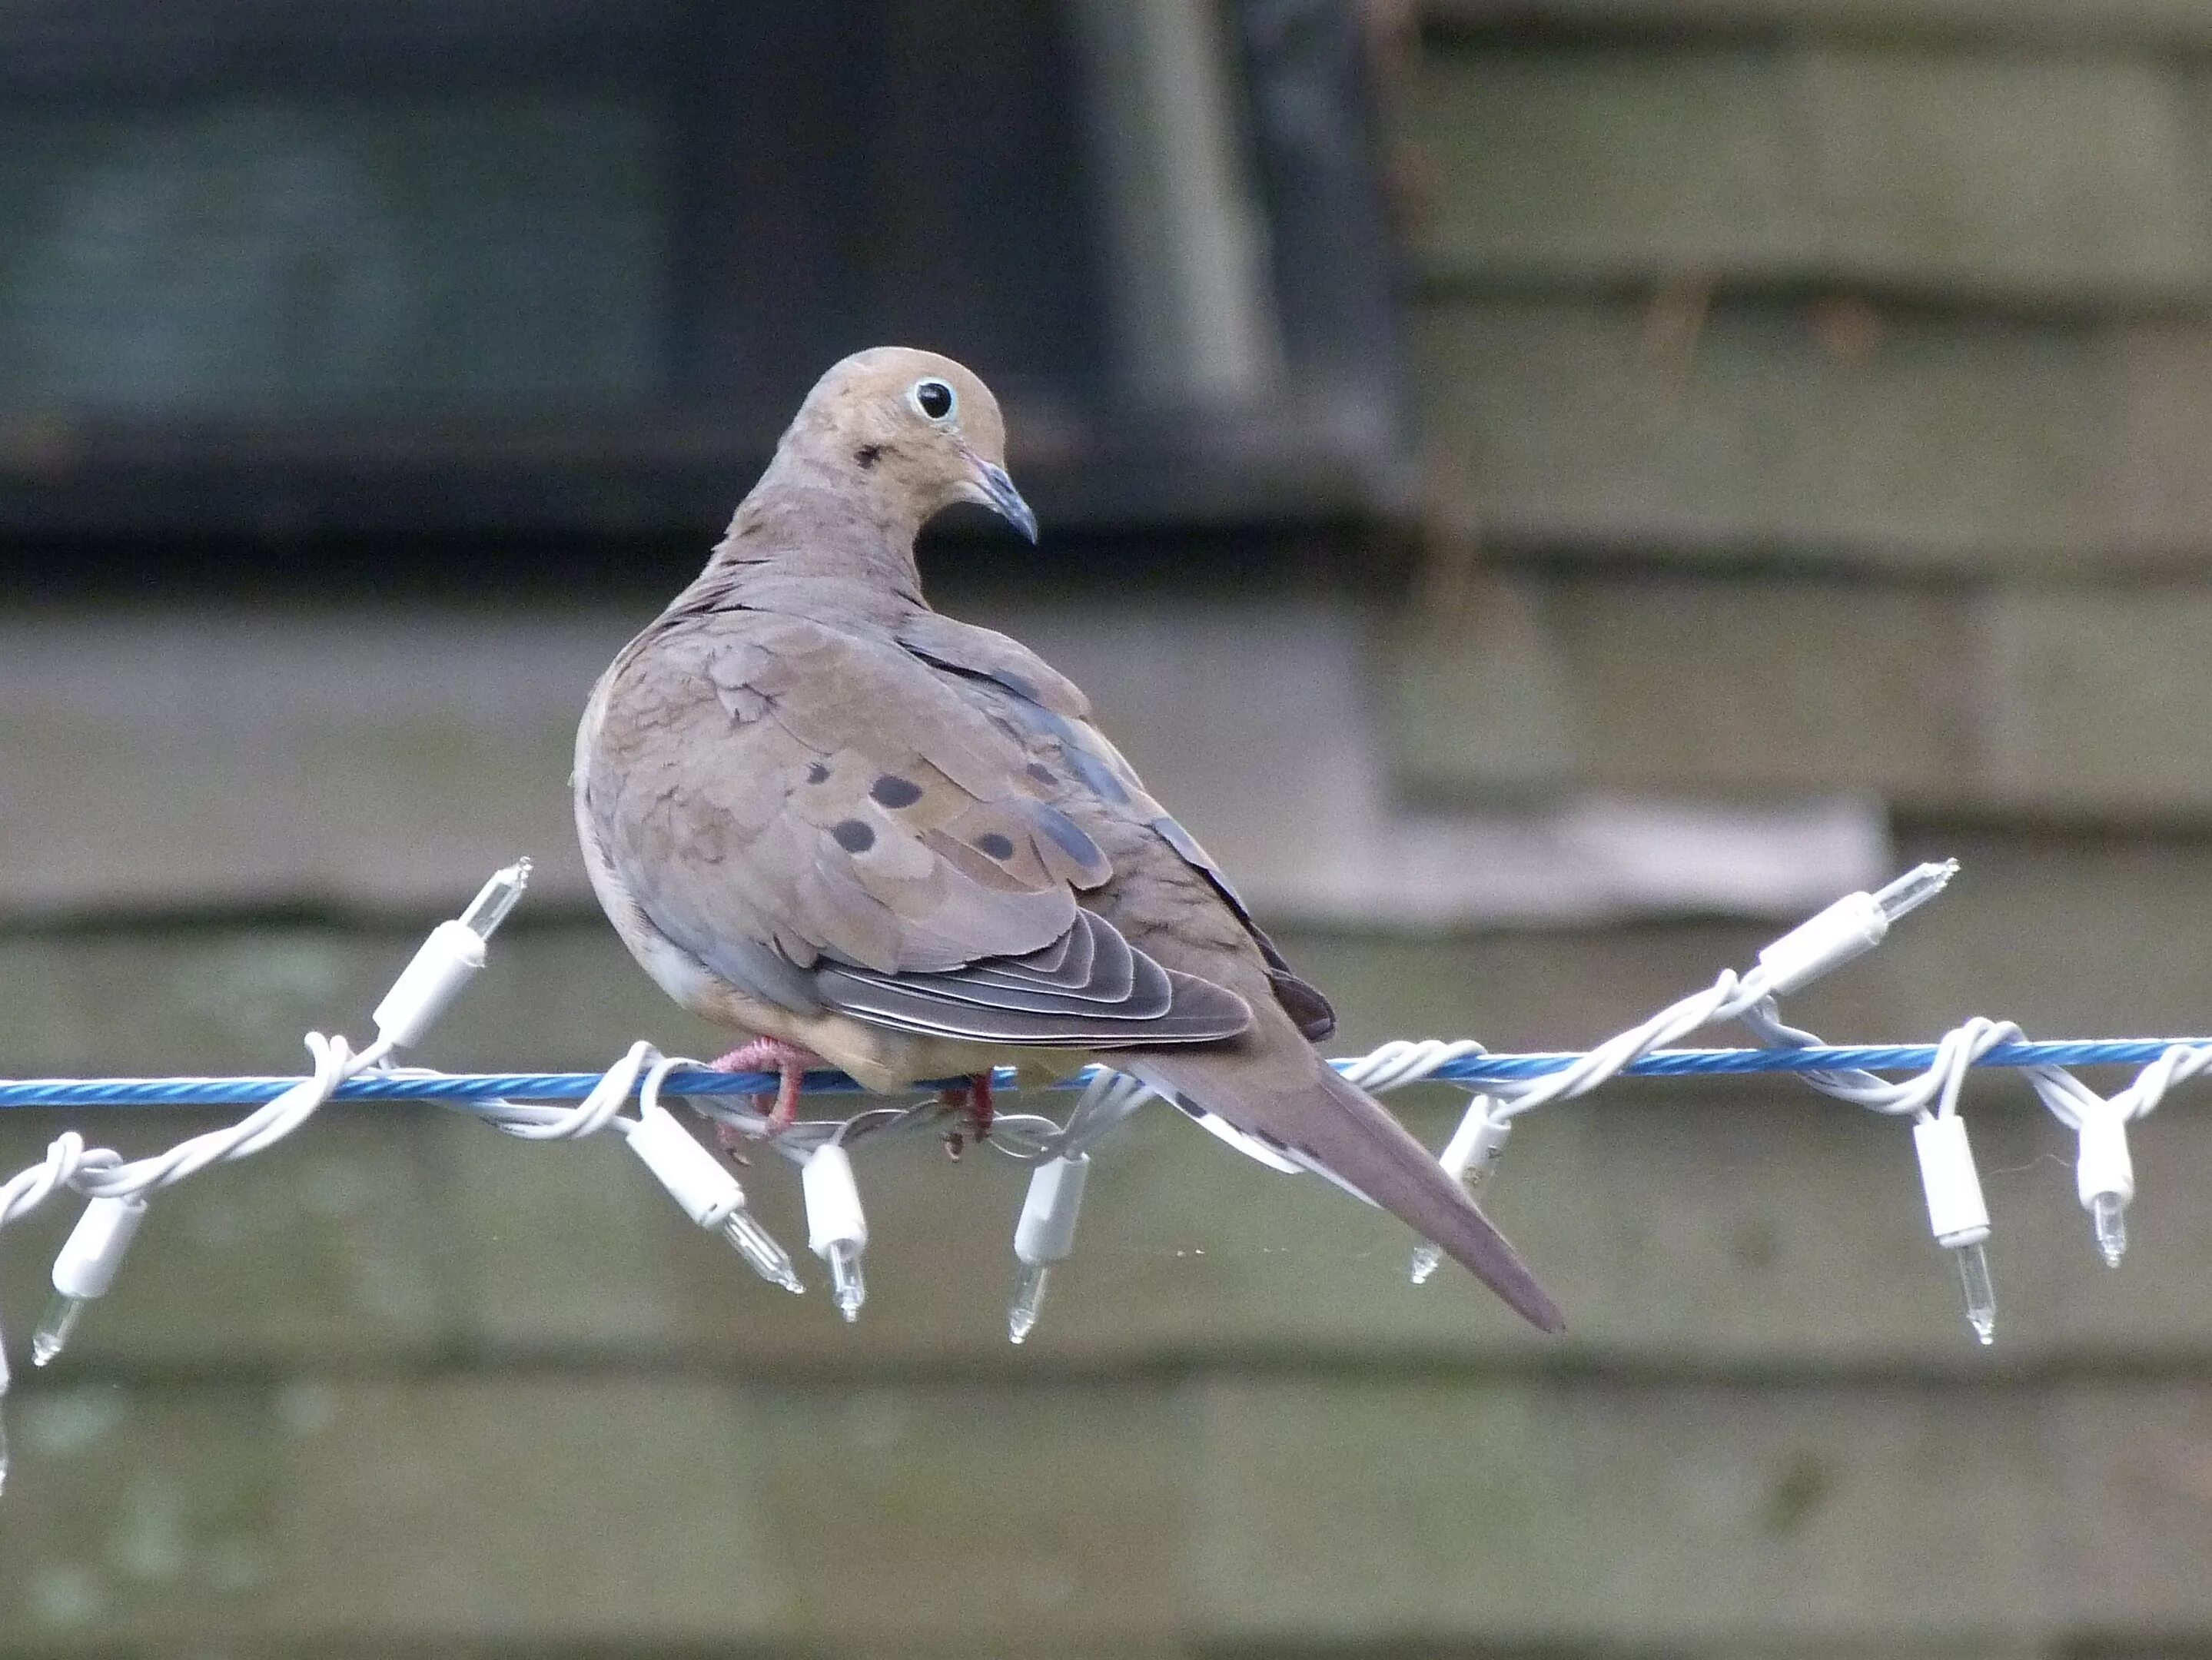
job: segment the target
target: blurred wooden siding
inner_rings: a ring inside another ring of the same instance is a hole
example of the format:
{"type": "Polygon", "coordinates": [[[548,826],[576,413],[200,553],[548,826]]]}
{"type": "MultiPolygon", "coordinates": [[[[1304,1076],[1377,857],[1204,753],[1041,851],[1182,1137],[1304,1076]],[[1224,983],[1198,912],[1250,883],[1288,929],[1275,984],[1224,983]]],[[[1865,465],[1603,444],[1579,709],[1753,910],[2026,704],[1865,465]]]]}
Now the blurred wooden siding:
{"type": "MultiPolygon", "coordinates": [[[[2139,1132],[2136,1254],[2117,1275],[2095,1262],[2057,1128],[1999,1083],[1970,1104],[1996,1219],[2000,1347],[1974,1351],[1923,1222],[1903,1130],[1775,1085],[1634,1089],[1531,1120],[1515,1140],[1494,1207],[1568,1304],[1573,1335],[1543,1345],[1456,1279],[1406,1287],[1399,1230],[1316,1187],[1268,1177],[1171,1120],[1140,1124],[1103,1162],[1081,1248],[1036,1340],[1012,1351],[1000,1324],[1018,1177],[991,1158],[862,1158],[877,1239],[863,1323],[763,1288],[607,1146],[530,1148],[434,1112],[337,1114],[249,1170],[208,1174],[159,1207],[125,1278],[55,1374],[21,1377],[8,1405],[16,1466],[0,1507],[0,1654],[1327,1657],[1424,1655],[2130,1660],[2212,1654],[2212,1113],[2191,1091],[2139,1132]]],[[[2212,998],[2212,609],[2197,505],[2209,496],[2212,5],[2173,0],[1464,0],[1432,5],[1404,103],[1417,172],[1413,374],[1435,468],[1454,611],[1381,651],[1405,788],[1443,800],[1582,783],[1748,796],[1861,787],[1899,804],[1908,854],[1963,854],[1968,879],[1872,962],[1804,1000],[1807,1022],[1840,1037],[1926,1037],[1975,1012],[2057,1032],[2202,1031],[2212,998]],[[1468,637],[1511,670],[1470,670],[1468,637]]],[[[357,1030],[413,931],[216,921],[33,925],[0,933],[0,1052],[10,1073],[264,1069],[315,1025],[357,1030]]],[[[1286,943],[1346,1008],[1346,1049],[1392,1035],[1471,1031],[1506,1048],[1583,1043],[1749,956],[1766,929],[1686,925],[1424,943],[1321,934],[1286,943]]],[[[699,1045],[594,921],[522,919],[435,1046],[441,1064],[597,1065],[640,1031],[699,1045]]],[[[0,1298],[20,1341],[58,1219],[0,1240],[0,1298]]],[[[27,1163],[63,1121],[7,1115],[0,1163],[27,1163]]],[[[149,1147],[203,1120],[150,1113],[112,1134],[149,1147]]],[[[792,1238],[791,1184],[762,1171],[759,1201],[792,1238]]],[[[1407,1107],[1437,1135],[1446,1103],[1407,1107]]]]}
{"type": "MultiPolygon", "coordinates": [[[[1914,813],[2054,824],[2201,825],[2212,802],[2212,8],[2193,3],[1997,4],[1970,0],[1541,0],[1509,6],[1438,0],[1403,103],[1418,295],[1411,355],[1443,511],[1500,559],[1478,598],[1528,619],[1510,637],[1553,699],[1553,776],[1629,786],[1741,791],[1864,785],[1914,813]]],[[[1437,676],[1431,690],[1456,702],[1410,731],[1409,762],[1428,788],[1483,790],[1496,763],[1479,745],[1457,765],[1442,733],[1482,726],[1482,699],[1516,678],[1437,676]]]]}
{"type": "MultiPolygon", "coordinates": [[[[1977,0],[1433,0],[1399,100],[1415,301],[1410,356],[1434,483],[1436,614],[1392,665],[1403,783],[1442,800],[1542,783],[1759,795],[1862,787],[1893,804],[1907,845],[1965,851],[1974,890],[1870,973],[1896,1000],[1857,1031],[1932,1030],[1954,1010],[2020,1011],[2033,1028],[2198,1031],[2208,1025],[2212,949],[2185,919],[2212,901],[2203,851],[2212,795],[2212,5],[1977,0]],[[2125,869],[2159,909],[2130,923],[2112,882],[2125,869]],[[2040,989],[2014,979],[2019,953],[2047,958],[2040,989]],[[1503,728],[1529,740],[1506,755],[1481,734],[1503,728]]],[[[1682,1286],[1710,1289],[1711,1326],[1623,1262],[1596,1317],[1642,1333],[1628,1351],[1593,1335],[1621,1421],[1679,1422],[1686,1446],[1707,1410],[1747,1448],[1817,1421],[1839,1438],[1791,1476],[1768,1466],[1771,1522],[1799,1481],[1837,1537],[1814,1564],[1698,1538],[1698,1497],[1670,1511],[1695,1560],[1648,1578],[1657,1555],[1622,1545],[1592,1550],[1586,1596],[1545,1638],[1670,1652],[1828,1651],[2134,1655],[2212,1652],[2199,1586],[2212,1551],[2212,1487],[2178,1495],[2212,1450],[2208,1355],[2163,1300],[2199,1301],[2203,1276],[2164,1254],[2196,1225],[2146,1195],[2139,1253],[2117,1277],[2087,1272],[2057,1134],[1996,1111],[1977,1120],[1993,1180],[2013,1325],[1992,1359],[2038,1398],[1996,1393],[1934,1311],[1903,1348],[1885,1330],[1935,1287],[1914,1281],[1901,1149],[1852,1127],[1778,1129],[1756,1091],[1603,1120],[1647,1179],[1579,1219],[1584,1249],[1609,1220],[1682,1286]],[[1739,1225],[1771,1203],[1799,1219],[1730,1242],[1706,1235],[1702,1267],[1673,1257],[1673,1241],[1739,1225]],[[2115,1439],[2077,1463],[2062,1400],[2079,1401],[2115,1439]],[[2168,1544],[2092,1568],[2087,1558],[2148,1524],[2168,1544]],[[1732,1285],[1747,1247],[1783,1306],[1732,1285]],[[1700,1137],[1694,1174],[1659,1147],[1700,1137]],[[1673,1624],[1668,1600],[1687,1586],[1698,1620],[1673,1624]],[[2094,1305],[2111,1326],[2057,1335],[2094,1305]],[[1680,1401],[1677,1368],[1718,1396],[1680,1401]],[[1738,1183],[1740,1212],[1703,1183],[1738,1183]],[[1636,1612],[1608,1627],[1612,1594],[1636,1612]]],[[[1663,1476],[1589,1453],[1620,1523],[1663,1476]]],[[[1714,1503],[1743,1521],[1749,1496],[1714,1474],[1714,1503]]],[[[1579,1168],[1542,1198],[1606,1190],[1579,1168]]],[[[2156,1134],[2194,1138],[2185,1105],[2156,1134]]]]}

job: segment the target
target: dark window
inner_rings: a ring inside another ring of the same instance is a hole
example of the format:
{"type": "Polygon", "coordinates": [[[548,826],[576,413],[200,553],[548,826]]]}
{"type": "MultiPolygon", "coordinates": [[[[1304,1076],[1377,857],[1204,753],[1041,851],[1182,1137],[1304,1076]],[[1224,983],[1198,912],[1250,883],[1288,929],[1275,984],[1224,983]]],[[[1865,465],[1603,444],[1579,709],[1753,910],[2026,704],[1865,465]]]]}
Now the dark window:
{"type": "Polygon", "coordinates": [[[813,375],[845,351],[885,341],[933,346],[970,362],[1007,404],[1024,485],[1057,527],[1357,514],[1387,490],[1397,435],[1388,294],[1351,8],[1310,0],[1185,9],[1018,0],[815,0],[796,6],[374,0],[311,9],[247,0],[43,0],[0,17],[0,528],[23,534],[508,532],[685,531],[720,523],[813,375]]]}

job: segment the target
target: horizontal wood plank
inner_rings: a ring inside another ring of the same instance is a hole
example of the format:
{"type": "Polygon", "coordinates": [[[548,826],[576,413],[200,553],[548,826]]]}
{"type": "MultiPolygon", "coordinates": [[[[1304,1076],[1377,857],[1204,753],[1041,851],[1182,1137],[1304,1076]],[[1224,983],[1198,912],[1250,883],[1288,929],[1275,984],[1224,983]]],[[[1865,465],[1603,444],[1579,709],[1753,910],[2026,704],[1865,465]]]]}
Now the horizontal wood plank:
{"type": "Polygon", "coordinates": [[[1391,728],[1400,775],[1410,787],[1440,800],[1491,800],[1534,788],[1758,794],[1862,788],[1913,813],[2097,824],[2197,824],[2212,816],[2212,664],[2202,645],[2212,626],[2212,585],[2185,581],[2097,585],[1932,585],[1762,574],[1624,574],[1545,569],[1489,573],[1457,609],[1411,611],[1376,630],[1376,651],[1393,690],[1391,728]]]}
{"type": "Polygon", "coordinates": [[[2202,1564],[2212,1537],[2203,1484],[2212,1416],[2187,1384],[1697,1385],[1462,1377],[1261,1380],[1224,1376],[1099,1385],[878,1385],[827,1380],[802,1389],[639,1377],[486,1377],[119,1390],[38,1383],[14,1398],[18,1449],[0,1541],[15,1571],[0,1581],[0,1653],[47,1656],[257,1639],[341,1653],[368,1645],[763,1648],[805,1639],[829,1652],[1133,1652],[1285,1644],[1322,1654],[1424,1644],[1664,1652],[2021,1653],[2014,1645],[2091,1637],[2139,1642],[2212,1628],[2202,1564]]]}
{"type": "Polygon", "coordinates": [[[1648,44],[1589,48],[1431,51],[1411,83],[1412,141],[1421,173],[1413,249],[1431,283],[1602,285],[1693,277],[1720,283],[1861,287],[1998,306],[2200,304],[2212,291],[2212,242],[2205,234],[2193,83],[2175,68],[2147,59],[1915,51],[1648,44]]]}
{"type": "Polygon", "coordinates": [[[2204,399],[2149,364],[2132,331],[2072,324],[2013,325],[1820,304],[1624,305],[1589,300],[1435,301],[1416,318],[1417,399],[1455,505],[1493,545],[1555,556],[1729,566],[1753,558],[1802,567],[1939,574],[2068,575],[2200,566],[2208,538],[2185,510],[2200,487],[2187,481],[2204,399]],[[2154,446],[2136,442],[2156,427],[2165,434],[2154,446]]]}

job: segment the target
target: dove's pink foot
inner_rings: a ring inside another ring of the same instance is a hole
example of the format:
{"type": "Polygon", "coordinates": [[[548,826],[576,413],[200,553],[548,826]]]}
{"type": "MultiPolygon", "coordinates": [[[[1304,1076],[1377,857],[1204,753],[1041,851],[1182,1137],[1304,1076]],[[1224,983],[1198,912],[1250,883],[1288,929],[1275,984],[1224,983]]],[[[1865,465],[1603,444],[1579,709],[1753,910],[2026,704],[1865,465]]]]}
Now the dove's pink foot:
{"type": "Polygon", "coordinates": [[[805,1047],[773,1037],[758,1037],[710,1061],[711,1069],[729,1072],[775,1071],[780,1082],[775,1096],[756,1095],[749,1098],[757,1110],[766,1110],[768,1134],[775,1135],[788,1128],[795,1120],[804,1073],[810,1068],[827,1067],[824,1058],[805,1047]]]}
{"type": "MultiPolygon", "coordinates": [[[[972,1075],[965,1085],[940,1091],[940,1098],[946,1106],[965,1114],[975,1140],[980,1144],[988,1140],[994,1117],[993,1073],[986,1072],[972,1075]]],[[[946,1135],[948,1151],[955,1159],[961,1155],[966,1137],[961,1129],[954,1129],[946,1135]]]]}
{"type": "Polygon", "coordinates": [[[969,1093],[968,1104],[976,1140],[980,1143],[988,1140],[994,1118],[994,1074],[988,1071],[972,1076],[969,1093]]]}

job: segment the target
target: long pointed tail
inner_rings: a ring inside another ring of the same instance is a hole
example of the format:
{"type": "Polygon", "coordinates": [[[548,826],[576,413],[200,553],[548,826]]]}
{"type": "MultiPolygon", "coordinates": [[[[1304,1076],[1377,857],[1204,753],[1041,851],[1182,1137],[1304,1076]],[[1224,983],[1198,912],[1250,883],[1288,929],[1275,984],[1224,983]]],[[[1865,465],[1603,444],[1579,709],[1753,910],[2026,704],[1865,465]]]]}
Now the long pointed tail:
{"type": "Polygon", "coordinates": [[[1531,1323],[1549,1333],[1565,1330],[1563,1315],[1507,1240],[1479,1210],[1465,1190],[1379,1103],[1340,1077],[1300,1039],[1296,1049],[1265,1043],[1145,1051],[1117,1057],[1117,1062],[1158,1089],[1176,1093],[1240,1128],[1283,1144],[1321,1164],[1443,1249],[1531,1323]]]}

